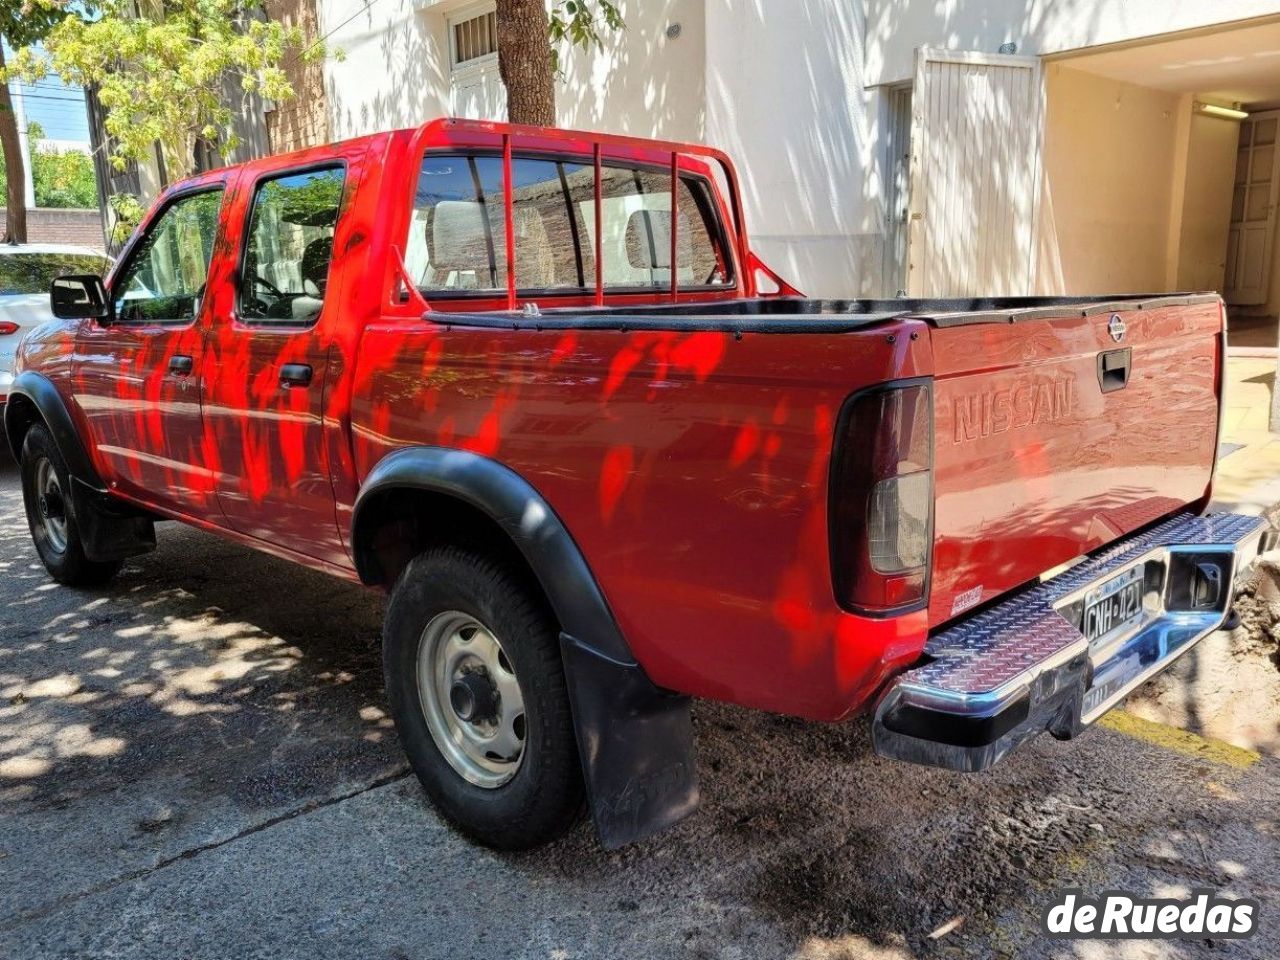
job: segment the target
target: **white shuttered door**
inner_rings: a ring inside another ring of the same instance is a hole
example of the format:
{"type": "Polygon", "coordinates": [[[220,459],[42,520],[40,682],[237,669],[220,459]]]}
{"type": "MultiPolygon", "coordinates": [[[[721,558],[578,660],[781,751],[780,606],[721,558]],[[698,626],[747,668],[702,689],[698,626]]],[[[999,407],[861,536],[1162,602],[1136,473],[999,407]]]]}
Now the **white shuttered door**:
{"type": "Polygon", "coordinates": [[[1270,272],[1277,219],[1277,200],[1280,195],[1280,139],[1277,128],[1280,123],[1280,111],[1256,114],[1241,123],[1225,276],[1225,301],[1232,305],[1259,305],[1267,301],[1270,284],[1270,272]]]}
{"type": "Polygon", "coordinates": [[[1036,58],[971,53],[922,48],[917,53],[912,112],[908,290],[913,297],[1025,295],[1032,291],[1043,106],[1040,63],[1036,58]]]}

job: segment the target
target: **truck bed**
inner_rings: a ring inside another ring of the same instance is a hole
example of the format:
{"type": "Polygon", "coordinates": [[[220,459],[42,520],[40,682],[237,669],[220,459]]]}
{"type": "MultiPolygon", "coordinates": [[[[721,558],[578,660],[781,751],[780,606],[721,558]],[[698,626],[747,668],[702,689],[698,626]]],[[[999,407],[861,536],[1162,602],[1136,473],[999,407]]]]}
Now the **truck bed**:
{"type": "Polygon", "coordinates": [[[728,341],[770,333],[766,362],[745,360],[744,350],[718,346],[708,354],[720,358],[704,386],[691,385],[691,392],[714,391],[721,375],[733,380],[737,398],[760,394],[747,404],[716,402],[702,415],[719,423],[768,422],[763,412],[783,397],[798,410],[832,401],[818,386],[847,393],[866,386],[861,377],[893,377],[892,363],[869,375],[855,358],[871,359],[874,329],[908,329],[920,364],[912,374],[933,377],[934,437],[934,532],[928,622],[933,630],[1052,568],[1207,499],[1213,470],[1222,350],[1220,299],[1212,292],[1073,297],[845,300],[762,298],[714,303],[551,309],[525,313],[429,311],[427,319],[462,336],[481,327],[525,332],[564,331],[555,338],[576,336],[577,348],[601,358],[607,377],[615,357],[628,358],[652,339],[727,336],[728,341]],[[1120,383],[1101,364],[1116,358],[1125,364],[1120,383]],[[1118,314],[1128,332],[1112,331],[1107,315],[1118,314]],[[802,388],[792,377],[811,381],[802,388]]]}
{"type": "Polygon", "coordinates": [[[424,318],[443,324],[509,329],[710,330],[729,332],[787,333],[831,333],[851,331],[888,320],[909,317],[923,320],[938,328],[983,324],[1000,324],[1067,316],[1086,317],[1098,314],[1218,302],[1218,295],[1211,292],[1152,293],[1056,297],[828,299],[781,297],[744,299],[702,303],[657,304],[621,307],[540,308],[538,313],[429,311],[424,318]]]}

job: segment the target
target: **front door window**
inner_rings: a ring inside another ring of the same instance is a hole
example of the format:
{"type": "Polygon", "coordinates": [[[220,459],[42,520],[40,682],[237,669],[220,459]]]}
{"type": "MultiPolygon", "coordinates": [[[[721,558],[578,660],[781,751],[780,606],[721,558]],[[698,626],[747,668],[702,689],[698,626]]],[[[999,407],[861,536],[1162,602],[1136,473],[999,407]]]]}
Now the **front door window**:
{"type": "Polygon", "coordinates": [[[219,188],[185,195],[174,200],[152,224],[138,245],[114,288],[117,322],[140,324],[188,324],[196,318],[203,297],[218,223],[223,191],[219,188]]]}

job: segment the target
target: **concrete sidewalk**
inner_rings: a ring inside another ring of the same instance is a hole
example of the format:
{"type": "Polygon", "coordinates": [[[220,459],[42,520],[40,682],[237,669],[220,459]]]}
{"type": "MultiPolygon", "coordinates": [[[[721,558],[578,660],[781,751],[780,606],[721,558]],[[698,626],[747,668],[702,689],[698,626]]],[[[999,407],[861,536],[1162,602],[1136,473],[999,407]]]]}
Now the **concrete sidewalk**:
{"type": "Polygon", "coordinates": [[[1262,515],[1280,502],[1280,434],[1272,433],[1268,428],[1272,392],[1275,382],[1276,360],[1271,358],[1228,356],[1227,404],[1223,423],[1224,431],[1219,452],[1220,459],[1214,490],[1214,508],[1262,515]]]}

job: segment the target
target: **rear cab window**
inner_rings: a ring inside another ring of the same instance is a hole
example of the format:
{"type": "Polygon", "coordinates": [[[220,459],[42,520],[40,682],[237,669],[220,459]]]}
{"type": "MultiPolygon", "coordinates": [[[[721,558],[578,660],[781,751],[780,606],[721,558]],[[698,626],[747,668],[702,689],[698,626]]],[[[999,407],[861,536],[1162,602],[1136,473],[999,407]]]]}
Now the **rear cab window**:
{"type": "MultiPolygon", "coordinates": [[[[481,293],[490,295],[508,288],[502,157],[489,155],[428,153],[421,166],[405,251],[406,269],[424,295],[437,298],[481,293]]],[[[517,289],[524,294],[582,294],[595,288],[596,207],[593,163],[569,160],[517,157],[512,159],[513,219],[517,289]]],[[[671,288],[671,171],[606,161],[601,168],[601,274],[606,292],[641,292],[671,288]]],[[[733,267],[709,183],[701,176],[683,172],[679,179],[676,272],[681,291],[733,287],[733,267]]]]}

